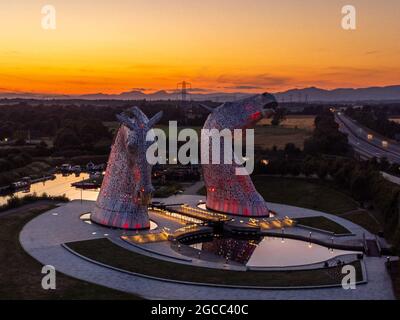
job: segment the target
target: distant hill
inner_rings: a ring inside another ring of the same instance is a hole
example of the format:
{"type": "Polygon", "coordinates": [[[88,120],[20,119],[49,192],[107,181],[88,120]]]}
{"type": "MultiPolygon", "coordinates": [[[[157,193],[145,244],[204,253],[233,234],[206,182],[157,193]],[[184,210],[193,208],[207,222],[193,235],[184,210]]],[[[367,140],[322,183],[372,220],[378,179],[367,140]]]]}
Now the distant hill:
{"type": "Polygon", "coordinates": [[[378,87],[358,88],[357,89],[351,88],[341,88],[330,90],[326,90],[314,87],[299,89],[294,89],[283,92],[277,93],[275,95],[279,101],[291,102],[289,101],[297,102],[301,101],[302,102],[306,101],[313,102],[346,102],[369,101],[382,101],[395,100],[400,101],[400,84],[395,86],[378,87]]]}
{"type": "MultiPolygon", "coordinates": [[[[313,87],[298,89],[292,89],[287,91],[274,93],[279,102],[321,102],[325,103],[334,102],[356,102],[379,101],[400,101],[400,85],[393,85],[395,86],[359,88],[339,88],[331,90],[327,90],[313,87]]],[[[140,100],[144,99],[151,100],[175,100],[180,98],[178,92],[170,92],[163,90],[150,93],[146,93],[136,90],[125,92],[118,94],[109,94],[99,93],[79,95],[54,95],[27,93],[0,93],[0,98],[4,98],[13,99],[17,98],[34,99],[75,99],[98,100],[140,100]]],[[[221,102],[236,100],[252,95],[254,93],[240,92],[232,93],[216,92],[211,93],[192,93],[188,95],[188,99],[199,101],[202,100],[211,100],[221,102]]]]}

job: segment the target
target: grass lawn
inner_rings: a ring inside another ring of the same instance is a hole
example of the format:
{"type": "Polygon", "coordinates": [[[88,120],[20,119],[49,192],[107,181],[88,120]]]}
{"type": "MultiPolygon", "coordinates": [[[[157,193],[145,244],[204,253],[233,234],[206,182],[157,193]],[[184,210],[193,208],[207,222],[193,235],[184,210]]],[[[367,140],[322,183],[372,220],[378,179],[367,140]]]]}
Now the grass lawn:
{"type": "Polygon", "coordinates": [[[382,227],[375,217],[372,216],[368,211],[364,210],[359,210],[352,212],[341,215],[339,216],[361,226],[370,232],[374,234],[376,234],[384,229],[382,227]]]}
{"type": "Polygon", "coordinates": [[[317,217],[312,217],[298,218],[294,219],[300,224],[306,226],[323,230],[337,234],[350,234],[351,232],[347,229],[341,225],[325,217],[321,216],[315,216],[317,217]]]}
{"type": "MultiPolygon", "coordinates": [[[[343,276],[337,266],[333,267],[308,271],[304,270],[288,271],[237,271],[221,270],[197,267],[169,262],[153,258],[127,250],[114,244],[107,239],[97,239],[91,240],[69,243],[69,247],[82,255],[111,266],[130,271],[162,278],[184,281],[236,285],[265,286],[275,286],[279,287],[313,285],[323,285],[336,284],[340,283],[343,276]]],[[[357,281],[362,280],[361,266],[359,260],[353,263],[356,268],[357,276],[357,281]]]]}
{"type": "Polygon", "coordinates": [[[19,234],[24,225],[30,220],[39,214],[54,207],[54,204],[47,204],[39,203],[34,208],[25,206],[18,209],[9,214],[6,212],[1,213],[0,222],[0,299],[14,300],[15,299],[138,299],[139,297],[83,281],[67,276],[61,273],[56,273],[56,290],[44,290],[41,286],[42,277],[45,276],[41,272],[42,265],[26,253],[21,246],[19,242],[19,234]]]}
{"type": "Polygon", "coordinates": [[[333,189],[320,182],[311,180],[291,178],[272,177],[266,176],[256,176],[252,178],[258,192],[263,196],[266,201],[302,207],[329,213],[334,214],[338,214],[354,210],[358,208],[358,203],[350,197],[343,193],[333,189]]]}

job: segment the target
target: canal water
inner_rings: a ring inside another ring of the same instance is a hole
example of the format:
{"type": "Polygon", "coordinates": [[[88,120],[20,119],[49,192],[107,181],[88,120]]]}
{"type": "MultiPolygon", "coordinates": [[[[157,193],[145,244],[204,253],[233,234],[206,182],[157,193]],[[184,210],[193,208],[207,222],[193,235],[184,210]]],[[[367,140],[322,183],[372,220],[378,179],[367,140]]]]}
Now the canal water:
{"type": "MultiPolygon", "coordinates": [[[[62,174],[56,174],[56,178],[53,180],[49,180],[42,182],[35,183],[31,185],[29,190],[16,192],[13,196],[22,197],[29,194],[36,193],[38,196],[45,193],[51,196],[62,196],[63,194],[71,200],[81,199],[86,200],[96,200],[99,192],[99,190],[85,189],[85,190],[74,187],[70,185],[75,182],[82,181],[83,179],[87,179],[89,175],[85,173],[81,173],[78,177],[74,174],[71,174],[67,176],[63,176],[62,174]]],[[[10,195],[6,196],[0,196],[0,205],[5,204],[10,197],[10,195]]]]}

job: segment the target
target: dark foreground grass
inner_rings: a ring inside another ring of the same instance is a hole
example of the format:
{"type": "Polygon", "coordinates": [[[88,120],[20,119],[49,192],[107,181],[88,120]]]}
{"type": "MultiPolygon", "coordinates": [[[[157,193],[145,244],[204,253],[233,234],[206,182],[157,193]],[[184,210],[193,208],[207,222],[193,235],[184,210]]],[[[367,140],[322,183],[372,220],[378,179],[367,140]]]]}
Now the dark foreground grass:
{"type": "Polygon", "coordinates": [[[351,212],[339,216],[361,226],[370,232],[374,234],[377,234],[384,229],[382,227],[375,217],[372,216],[368,211],[364,210],[359,210],[351,212]]]}
{"type": "Polygon", "coordinates": [[[389,274],[390,274],[392,281],[393,288],[395,296],[397,300],[400,300],[400,261],[394,261],[390,262],[389,274]]]}
{"type": "Polygon", "coordinates": [[[351,233],[348,229],[337,223],[325,217],[321,216],[314,216],[316,217],[295,218],[296,222],[299,224],[306,226],[323,230],[337,234],[351,234],[351,233]]]}
{"type": "MultiPolygon", "coordinates": [[[[21,246],[19,242],[19,234],[24,225],[30,220],[39,214],[54,207],[54,205],[50,204],[37,203],[34,209],[31,205],[22,207],[12,213],[0,217],[0,299],[14,300],[15,299],[136,299],[139,297],[121,292],[73,278],[60,273],[56,273],[56,290],[46,290],[42,289],[41,284],[43,274],[41,274],[42,265],[26,253],[21,246]]],[[[46,227],[44,225],[43,233],[46,227]]]]}
{"type": "Polygon", "coordinates": [[[253,176],[253,181],[258,192],[263,196],[266,201],[296,206],[334,214],[338,214],[354,210],[358,208],[358,203],[345,194],[327,186],[327,185],[321,182],[297,178],[289,178],[262,176],[253,176]]]}
{"type": "MultiPolygon", "coordinates": [[[[161,278],[183,281],[208,283],[228,285],[283,287],[294,286],[312,286],[340,284],[343,276],[339,267],[335,267],[313,270],[279,271],[233,271],[204,268],[174,263],[153,258],[127,250],[114,244],[107,239],[97,239],[85,241],[75,242],[67,244],[71,249],[84,256],[111,266],[125,270],[138,273],[161,278]]],[[[357,281],[362,281],[361,263],[356,261],[352,264],[356,267],[357,277],[357,281]]]]}

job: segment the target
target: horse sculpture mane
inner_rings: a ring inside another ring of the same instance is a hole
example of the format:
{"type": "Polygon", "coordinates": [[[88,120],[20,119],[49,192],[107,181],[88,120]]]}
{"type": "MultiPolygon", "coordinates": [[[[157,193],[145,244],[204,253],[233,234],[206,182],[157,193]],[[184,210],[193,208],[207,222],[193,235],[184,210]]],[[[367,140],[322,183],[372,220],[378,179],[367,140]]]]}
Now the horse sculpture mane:
{"type": "Polygon", "coordinates": [[[118,120],[122,123],[116,135],[110,154],[106,171],[96,205],[91,217],[92,221],[107,226],[126,229],[143,229],[151,227],[148,214],[148,204],[154,189],[151,183],[151,166],[146,159],[146,150],[153,141],[146,141],[146,135],[162,116],[162,111],[149,120],[145,114],[136,106],[128,110],[129,114],[125,113],[117,115],[118,120]]]}
{"type": "MultiPolygon", "coordinates": [[[[249,175],[236,175],[236,169],[242,165],[234,164],[223,164],[221,160],[221,164],[203,164],[203,173],[207,194],[206,206],[212,210],[235,215],[252,216],[269,216],[269,210],[263,198],[256,190],[249,175]]],[[[249,128],[253,126],[260,120],[273,114],[273,110],[277,105],[275,98],[267,93],[257,95],[235,102],[225,104],[215,109],[209,110],[213,112],[208,117],[204,125],[203,129],[216,129],[220,130],[227,129],[231,130],[249,128]]],[[[220,139],[220,160],[223,159],[224,141],[220,139]]],[[[212,150],[211,148],[205,152],[209,152],[209,159],[212,159],[212,150]]]]}

